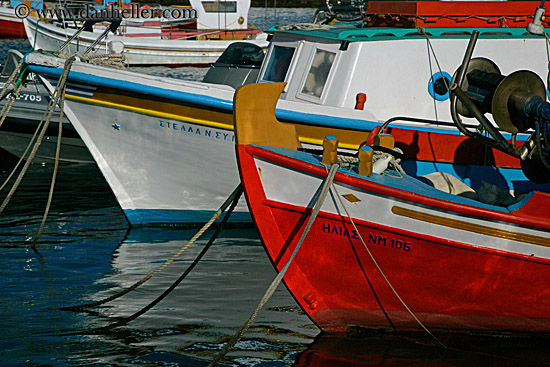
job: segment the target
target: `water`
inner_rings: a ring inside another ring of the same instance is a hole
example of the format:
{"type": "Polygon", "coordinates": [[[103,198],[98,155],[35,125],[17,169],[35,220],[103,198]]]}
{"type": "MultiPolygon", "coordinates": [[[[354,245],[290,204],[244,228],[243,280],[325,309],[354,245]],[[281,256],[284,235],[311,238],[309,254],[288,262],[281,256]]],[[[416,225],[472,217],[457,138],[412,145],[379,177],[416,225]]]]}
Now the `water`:
{"type": "MultiPolygon", "coordinates": [[[[97,168],[92,165],[65,165],[60,167],[53,204],[36,252],[30,247],[39,228],[45,206],[52,173],[52,166],[32,165],[15,195],[0,217],[0,285],[0,366],[206,366],[250,315],[276,274],[262,248],[255,229],[225,230],[193,272],[171,293],[151,310],[126,325],[92,335],[85,333],[95,328],[106,326],[141,309],[167,289],[191,263],[212,234],[211,230],[164,271],[133,292],[88,313],[61,311],[60,307],[99,300],[135,283],[161,264],[182,246],[195,234],[195,230],[162,229],[130,229],[110,190],[97,168]]],[[[376,332],[339,337],[320,335],[319,330],[300,310],[282,285],[261,312],[249,331],[226,358],[224,365],[241,366],[469,366],[550,366],[547,337],[496,337],[439,335],[440,339],[453,348],[445,349],[437,345],[428,335],[400,333],[396,335],[376,332]]],[[[197,81],[205,70],[196,68],[149,68],[147,72],[197,81]]],[[[277,11],[281,22],[304,22],[313,11],[309,9],[286,9],[277,11]]],[[[14,162],[9,156],[0,155],[0,182],[5,180],[14,162]]],[[[23,41],[2,42],[1,57],[11,46],[27,52],[28,47],[23,41]]],[[[258,24],[265,19],[263,9],[255,9],[252,16],[258,24]]]]}
{"type": "MultiPolygon", "coordinates": [[[[155,269],[179,249],[195,234],[195,230],[155,228],[130,229],[109,188],[94,165],[65,165],[60,167],[54,200],[47,224],[37,246],[37,253],[31,249],[31,244],[40,224],[52,172],[52,166],[33,165],[23,180],[20,188],[0,217],[0,255],[3,261],[0,271],[2,290],[0,297],[0,366],[206,366],[249,316],[276,275],[253,229],[225,230],[200,263],[178,287],[151,310],[126,325],[94,335],[85,335],[88,330],[109,325],[140,310],[166,290],[191,263],[212,234],[211,230],[165,270],[134,291],[89,313],[78,313],[58,310],[62,307],[103,299],[133,284],[155,269]]],[[[227,356],[223,365],[240,366],[425,366],[548,366],[548,337],[529,338],[437,335],[450,349],[441,348],[428,335],[400,333],[396,335],[375,332],[341,337],[324,336],[300,310],[286,289],[281,285],[261,312],[246,335],[227,356]]],[[[2,182],[9,172],[5,168],[0,175],[2,182]]]]}

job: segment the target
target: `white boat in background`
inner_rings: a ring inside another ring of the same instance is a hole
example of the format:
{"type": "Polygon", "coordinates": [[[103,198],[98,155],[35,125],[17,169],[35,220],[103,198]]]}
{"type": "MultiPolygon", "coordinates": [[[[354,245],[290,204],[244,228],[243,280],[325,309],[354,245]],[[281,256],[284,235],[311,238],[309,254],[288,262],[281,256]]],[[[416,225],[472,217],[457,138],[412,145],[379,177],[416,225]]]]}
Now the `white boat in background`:
{"type": "MultiPolygon", "coordinates": [[[[206,66],[215,61],[229,45],[235,42],[249,42],[264,48],[268,47],[267,35],[256,28],[248,25],[247,19],[250,6],[250,0],[221,1],[191,0],[192,9],[196,11],[196,21],[184,25],[172,24],[166,20],[150,21],[135,19],[125,19],[116,34],[109,34],[105,40],[94,46],[94,53],[109,53],[113,50],[122,50],[130,66],[161,65],[179,66],[183,65],[206,66]]],[[[78,30],[70,23],[45,22],[40,18],[30,17],[24,20],[30,44],[36,49],[55,51],[78,30]]],[[[105,28],[95,26],[92,32],[84,31],[67,46],[65,52],[70,53],[81,52],[93,44],[105,28]]]]}
{"type": "MultiPolygon", "coordinates": [[[[10,109],[4,122],[0,127],[0,148],[19,158],[23,155],[33,135],[36,131],[50,100],[49,92],[40,79],[30,74],[18,98],[10,109]]],[[[264,51],[259,47],[253,44],[242,42],[237,42],[230,45],[217,61],[213,63],[203,79],[205,83],[229,85],[234,88],[246,84],[255,82],[264,56],[264,51]]],[[[63,137],[61,143],[61,149],[60,162],[65,163],[96,164],[87,148],[65,114],[63,122],[63,137]]],[[[56,107],[50,125],[33,161],[41,164],[54,162],[56,154],[59,116],[59,107],[56,107]]],[[[0,75],[0,88],[3,88],[5,82],[12,73],[23,56],[18,50],[9,50],[0,75]]],[[[8,98],[3,98],[0,102],[0,110],[3,108],[8,98]]]]}
{"type": "MultiPolygon", "coordinates": [[[[366,140],[368,133],[390,119],[395,119],[390,128],[398,145],[410,159],[402,164],[406,171],[419,175],[436,170],[452,173],[473,172],[481,166],[494,165],[492,181],[505,177],[516,186],[504,188],[508,190],[526,191],[515,183],[527,182],[518,161],[494,148],[487,150],[468,137],[459,135],[451,123],[448,94],[445,83],[457,69],[472,32],[470,28],[431,28],[424,32],[415,28],[390,27],[362,28],[311,26],[270,29],[274,36],[258,77],[258,83],[288,82],[277,106],[277,119],[295,124],[301,142],[307,147],[319,147],[326,135],[337,136],[342,148],[355,149],[366,140]]],[[[206,222],[239,182],[234,155],[233,114],[233,88],[214,84],[190,82],[112,69],[77,61],[72,66],[68,79],[66,113],[94,157],[128,219],[132,225],[195,223],[206,222]]],[[[524,28],[496,28],[482,28],[475,57],[488,57],[497,62],[502,72],[508,74],[526,66],[545,80],[548,73],[546,41],[544,36],[527,34],[524,28]]],[[[64,66],[64,59],[32,52],[25,59],[29,69],[44,78],[53,89],[64,66]]],[[[232,217],[235,221],[251,221],[246,205],[239,205],[232,217]]],[[[530,137],[526,132],[512,136],[520,146],[530,137]]]]}

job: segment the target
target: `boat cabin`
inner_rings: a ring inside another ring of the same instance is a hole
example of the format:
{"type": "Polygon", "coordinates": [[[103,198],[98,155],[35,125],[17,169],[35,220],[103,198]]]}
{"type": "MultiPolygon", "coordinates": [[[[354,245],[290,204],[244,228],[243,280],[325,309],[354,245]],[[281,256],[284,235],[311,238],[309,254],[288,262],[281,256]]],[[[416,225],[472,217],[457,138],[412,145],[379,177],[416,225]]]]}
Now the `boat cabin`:
{"type": "MultiPolygon", "coordinates": [[[[448,88],[451,79],[461,62],[473,29],[441,28],[420,29],[416,28],[374,27],[361,28],[320,26],[313,29],[291,29],[271,28],[272,39],[258,79],[259,83],[280,82],[288,83],[281,97],[284,100],[351,109],[363,109],[372,113],[381,121],[396,116],[411,116],[428,119],[450,121],[448,88]]],[[[534,70],[543,80],[547,80],[549,56],[544,36],[528,34],[523,28],[479,28],[481,33],[474,56],[490,59],[500,67],[499,72],[505,75],[521,69],[534,70]]]]}
{"type": "Polygon", "coordinates": [[[280,99],[326,106],[367,110],[381,120],[396,116],[411,116],[439,121],[451,121],[448,89],[451,79],[461,62],[473,29],[481,31],[474,57],[485,57],[500,66],[499,72],[505,75],[521,69],[534,70],[543,80],[547,80],[549,56],[544,35],[534,35],[527,32],[524,25],[533,20],[538,2],[471,2],[458,4],[451,2],[374,2],[369,2],[367,17],[361,25],[328,26],[314,24],[278,26],[270,28],[271,42],[257,82],[288,82],[280,99]],[[387,19],[385,24],[375,19],[387,19]]]}

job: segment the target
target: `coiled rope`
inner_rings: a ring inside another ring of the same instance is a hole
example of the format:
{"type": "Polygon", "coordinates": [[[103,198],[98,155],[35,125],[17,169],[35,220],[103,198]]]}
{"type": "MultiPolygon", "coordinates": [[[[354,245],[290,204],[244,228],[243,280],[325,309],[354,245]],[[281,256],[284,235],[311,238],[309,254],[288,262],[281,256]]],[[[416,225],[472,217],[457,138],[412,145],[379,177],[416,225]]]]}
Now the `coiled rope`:
{"type": "Polygon", "coordinates": [[[81,53],[67,54],[62,52],[58,52],[54,54],[58,57],[63,58],[77,57],[80,61],[90,63],[101,66],[111,67],[115,68],[124,69],[128,67],[128,61],[125,55],[121,53],[103,54],[79,54],[81,53]]]}
{"type": "Polygon", "coordinates": [[[306,237],[312,225],[315,220],[326,197],[335,175],[338,168],[338,164],[331,165],[331,167],[325,180],[320,194],[314,206],[314,208],[302,234],[293,252],[285,265],[270,285],[254,311],[247,321],[245,322],[237,332],[207,367],[211,367],[215,365],[227,354],[246,332],[260,311],[274,293],[276,289],[279,285],[306,237]]]}
{"type": "MultiPolygon", "coordinates": [[[[101,300],[80,305],[66,307],[60,308],[60,310],[69,311],[80,311],[107,303],[116,299],[134,290],[159,273],[175,260],[194,243],[197,239],[201,237],[204,233],[212,224],[217,219],[218,219],[229,205],[234,202],[236,203],[242,192],[242,186],[240,183],[225,201],[207,223],[183,246],[170,258],[160,266],[142,279],[131,286],[111,296],[101,300]]],[[[224,224],[229,214],[229,211],[222,220],[224,224]]]]}
{"type": "Polygon", "coordinates": [[[226,223],[237,204],[242,193],[242,186],[240,183],[228,199],[228,202],[230,199],[231,206],[213,235],[200,253],[193,262],[177,280],[159,296],[139,311],[112,324],[107,326],[94,329],[84,332],[75,333],[81,335],[85,335],[100,334],[108,332],[112,329],[126,324],[140,316],[152,308],[162,300],[176,288],[195,267],[203,257],[214,242],[226,223]]]}

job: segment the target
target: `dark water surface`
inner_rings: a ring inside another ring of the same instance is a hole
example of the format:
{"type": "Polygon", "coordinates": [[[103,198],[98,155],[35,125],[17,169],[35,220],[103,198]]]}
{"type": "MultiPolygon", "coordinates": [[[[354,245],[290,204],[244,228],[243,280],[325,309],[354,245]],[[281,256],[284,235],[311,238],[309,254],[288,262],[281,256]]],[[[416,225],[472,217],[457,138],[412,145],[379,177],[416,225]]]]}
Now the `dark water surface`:
{"type": "MultiPolygon", "coordinates": [[[[103,299],[139,281],[179,250],[197,231],[165,228],[142,228],[130,229],[110,190],[95,165],[66,165],[60,167],[53,204],[48,220],[35,252],[30,248],[41,221],[51,178],[52,166],[33,165],[23,180],[21,186],[0,217],[0,282],[2,291],[0,295],[0,366],[206,366],[251,314],[275,275],[255,231],[251,229],[225,230],[193,271],[175,290],[148,312],[125,325],[90,335],[86,331],[109,325],[140,310],[157,297],[183,273],[202,249],[212,232],[208,232],[171,265],[133,292],[87,313],[62,311],[58,308],[103,299]]],[[[226,357],[224,365],[243,366],[535,366],[550,365],[549,337],[459,336],[436,334],[439,339],[452,348],[444,349],[426,334],[360,332],[344,337],[324,336],[300,310],[286,289],[282,285],[261,312],[246,335],[226,357]]],[[[9,171],[4,170],[0,177],[2,181],[9,171]]]]}
{"type": "MultiPolygon", "coordinates": [[[[140,310],[161,294],[185,271],[205,245],[212,231],[208,232],[169,267],[133,292],[87,313],[62,311],[58,308],[103,299],[140,280],[179,250],[197,231],[165,228],[144,228],[130,229],[109,188],[95,165],[74,165],[60,166],[53,203],[47,222],[35,252],[31,245],[40,225],[51,180],[52,166],[32,165],[16,193],[0,217],[0,366],[206,366],[251,314],[274,277],[275,273],[253,229],[224,230],[201,262],[175,290],[148,312],[125,325],[93,334],[85,333],[95,328],[107,326],[140,310]]],[[[303,314],[284,286],[280,286],[244,337],[226,357],[223,365],[248,366],[550,366],[550,337],[537,335],[521,337],[435,334],[448,348],[443,348],[426,334],[359,332],[343,337],[321,335],[318,328],[303,314]]],[[[173,69],[155,68],[147,72],[188,79],[199,79],[206,70],[194,68],[173,69]]],[[[310,15],[312,9],[280,10],[277,18],[283,22],[304,22],[310,15]]],[[[0,154],[0,182],[5,180],[14,162],[11,157],[0,154]]],[[[0,50],[0,58],[12,47],[28,52],[26,41],[3,41],[0,50]]],[[[255,10],[255,23],[273,20],[273,9],[268,18],[259,10],[255,10]]],[[[0,202],[6,196],[9,186],[0,193],[0,202]]]]}
{"type": "MultiPolygon", "coordinates": [[[[101,299],[135,283],[160,265],[181,247],[195,234],[196,230],[147,228],[130,230],[110,191],[96,167],[92,165],[67,165],[60,168],[56,193],[47,224],[37,246],[37,253],[30,248],[41,221],[52,172],[51,166],[32,166],[12,200],[0,217],[0,255],[3,261],[0,273],[2,288],[0,299],[0,351],[0,365],[144,365],[204,365],[249,316],[275,274],[264,253],[255,230],[225,230],[200,263],[181,285],[154,308],[126,326],[108,330],[99,335],[62,335],[82,332],[111,324],[119,317],[128,316],[138,311],[168,288],[191,263],[211,235],[211,230],[165,270],[136,290],[89,313],[62,312],[57,308],[101,299]]],[[[259,365],[260,361],[270,361],[272,365],[291,365],[297,354],[305,348],[318,333],[318,329],[302,314],[285,288],[281,286],[248,333],[228,358],[240,365],[259,365]]]]}

